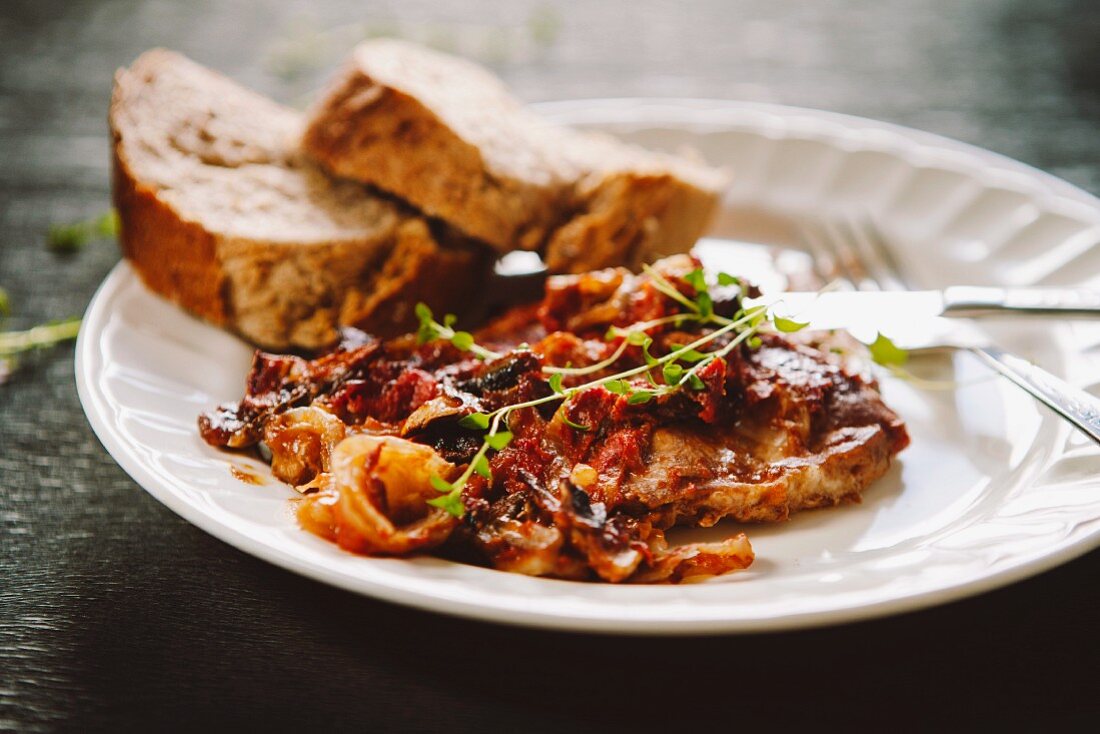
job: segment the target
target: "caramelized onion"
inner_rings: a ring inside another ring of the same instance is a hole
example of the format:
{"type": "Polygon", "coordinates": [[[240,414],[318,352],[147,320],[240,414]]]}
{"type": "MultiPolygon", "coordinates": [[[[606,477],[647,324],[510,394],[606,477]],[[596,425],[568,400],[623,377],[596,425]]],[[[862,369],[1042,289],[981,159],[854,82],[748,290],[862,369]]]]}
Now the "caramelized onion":
{"type": "MultiPolygon", "coordinates": [[[[648,568],[643,569],[630,578],[631,583],[677,583],[699,581],[749,567],[754,559],[754,552],[745,534],[740,533],[718,542],[689,544],[657,550],[648,568]]],[[[663,534],[654,539],[658,548],[664,545],[663,534]]]]}
{"type": "Polygon", "coordinates": [[[346,430],[345,424],[329,412],[316,407],[304,407],[289,410],[271,419],[264,429],[264,441],[271,451],[272,473],[281,480],[297,487],[312,480],[321,473],[328,471],[331,453],[334,447],[345,438],[346,430]]]}
{"type": "Polygon", "coordinates": [[[450,477],[455,471],[455,466],[444,460],[431,448],[392,436],[355,435],[345,439],[332,452],[332,475],[329,489],[304,500],[299,512],[303,525],[323,535],[326,519],[331,516],[331,537],[342,547],[353,552],[386,555],[402,555],[435,547],[446,540],[459,521],[444,511],[427,504],[426,500],[440,495],[430,485],[430,476],[450,477]]]}

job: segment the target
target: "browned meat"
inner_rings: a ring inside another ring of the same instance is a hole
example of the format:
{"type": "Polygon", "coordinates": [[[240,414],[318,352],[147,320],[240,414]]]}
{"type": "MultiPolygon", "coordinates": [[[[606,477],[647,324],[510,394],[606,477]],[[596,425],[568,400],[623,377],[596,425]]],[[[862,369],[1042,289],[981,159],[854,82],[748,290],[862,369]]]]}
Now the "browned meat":
{"type": "Polygon", "coordinates": [[[797,510],[858,500],[863,489],[887,471],[891,460],[909,441],[903,421],[883,403],[873,380],[814,347],[814,337],[793,338],[767,330],[743,333],[725,325],[741,310],[739,289],[713,290],[714,319],[688,318],[698,284],[694,260],[678,256],[656,264],[657,277],[616,270],[551,278],[544,301],[506,314],[477,334],[477,343],[500,353],[481,360],[441,339],[418,345],[411,337],[382,342],[354,334],[336,351],[314,360],[257,353],[245,398],[199,418],[203,436],[215,445],[239,448],[263,441],[271,451],[273,472],[305,493],[298,516],[304,526],[357,553],[396,555],[434,550],[453,557],[477,560],[502,570],[561,578],[654,583],[693,580],[744,568],[752,562],[752,548],[742,534],[717,543],[669,547],[663,531],[674,525],[711,526],[725,517],[743,521],[781,521],[797,510]],[[673,387],[658,360],[699,339],[708,343],[695,359],[691,386],[673,387]],[[494,415],[501,410],[512,441],[489,449],[479,428],[460,421],[471,414],[494,415]],[[458,481],[458,509],[437,505],[448,483],[458,481]],[[548,379],[555,369],[561,374],[556,389],[548,379]],[[606,381],[628,373],[618,386],[606,381]]]}

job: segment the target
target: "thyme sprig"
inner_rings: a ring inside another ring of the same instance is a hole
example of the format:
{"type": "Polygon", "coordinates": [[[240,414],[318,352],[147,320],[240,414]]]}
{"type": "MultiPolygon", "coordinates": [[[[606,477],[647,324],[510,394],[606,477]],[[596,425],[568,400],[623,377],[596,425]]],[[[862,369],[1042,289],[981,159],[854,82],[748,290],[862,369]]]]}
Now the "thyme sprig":
{"type": "Polygon", "coordinates": [[[47,244],[50,249],[59,252],[71,253],[83,248],[88,242],[99,239],[105,239],[118,236],[119,227],[119,218],[117,212],[113,209],[89,219],[62,224],[50,225],[47,236],[47,244]]]}
{"type": "MultiPolygon", "coordinates": [[[[655,269],[648,265],[643,265],[643,271],[650,276],[653,287],[660,292],[688,308],[690,313],[703,322],[708,321],[724,325],[729,323],[730,319],[714,313],[713,302],[703,269],[699,268],[693,270],[683,276],[683,280],[691,286],[695,293],[695,299],[689,299],[674,286],[671,282],[655,269]]],[[[718,281],[720,285],[736,285],[740,288],[740,280],[726,273],[718,273],[718,281]]]]}
{"type": "Polygon", "coordinates": [[[449,341],[454,346],[461,351],[469,351],[479,359],[486,360],[500,358],[502,354],[488,349],[476,343],[472,334],[467,331],[455,330],[453,327],[458,318],[453,314],[447,314],[442,323],[436,321],[430,308],[422,302],[416,305],[415,311],[418,321],[417,342],[423,344],[438,339],[449,341]]]}
{"type": "MultiPolygon", "coordinates": [[[[731,318],[716,314],[703,270],[696,269],[681,277],[694,291],[694,298],[689,298],[655,269],[645,266],[655,289],[688,310],[624,327],[611,326],[605,335],[606,341],[621,340],[609,357],[581,368],[545,366],[541,369],[548,377],[549,395],[503,407],[488,413],[476,412],[462,418],[458,424],[465,429],[484,432],[481,446],[459,476],[451,482],[434,474],[430,483],[442,495],[427,502],[461,519],[466,514],[461,493],[475,473],[492,482],[489,454],[506,448],[513,439],[507,420],[514,411],[560,401],[558,416],[567,427],[584,432],[593,428],[570,420],[563,409],[575,396],[585,391],[600,387],[624,398],[629,405],[640,405],[683,389],[703,390],[706,386],[700,374],[711,364],[726,357],[742,344],[753,350],[761,346],[760,332],[767,330],[784,333],[796,332],[808,327],[809,323],[775,315],[766,304],[746,306],[731,318]],[[651,329],[670,324],[679,327],[688,322],[718,327],[685,345],[672,345],[667,355],[655,356],[649,352],[654,340],[647,332],[651,329]],[[563,386],[563,379],[601,372],[616,363],[631,345],[642,351],[643,364],[570,387],[563,386]],[[700,351],[730,332],[734,337],[715,351],[700,351]],[[638,385],[632,380],[644,375],[647,385],[638,385]],[[660,374],[661,383],[653,376],[660,374]]],[[[461,350],[470,352],[481,359],[494,359],[503,355],[476,344],[471,334],[453,329],[456,317],[447,314],[442,323],[434,320],[429,307],[419,303],[415,309],[419,320],[418,340],[422,343],[436,339],[445,339],[461,350]]],[[[886,366],[899,366],[905,362],[905,353],[882,334],[869,348],[873,360],[886,366]]],[[[725,273],[718,273],[718,285],[743,287],[740,279],[725,273]]]]}
{"type": "MultiPolygon", "coordinates": [[[[647,357],[643,365],[567,388],[562,385],[562,373],[552,374],[547,383],[551,389],[550,395],[503,407],[489,413],[476,412],[463,417],[458,423],[463,428],[486,431],[482,444],[463,472],[452,482],[436,475],[431,478],[431,484],[442,496],[428,500],[429,504],[445,510],[456,517],[461,517],[466,513],[461,498],[462,491],[475,472],[491,481],[492,477],[488,462],[488,451],[500,451],[508,445],[514,435],[507,429],[507,416],[518,410],[558,401],[566,403],[579,393],[601,386],[613,393],[625,397],[630,405],[644,404],[660,395],[668,394],[684,386],[701,390],[705,386],[697,373],[707,364],[730,353],[734,348],[751,338],[768,324],[766,306],[757,306],[742,313],[740,317],[660,357],[650,355],[648,349],[653,339],[640,331],[632,331],[622,344],[636,343],[647,357]],[[683,356],[700,354],[698,349],[741,327],[745,327],[733,340],[687,369],[676,363],[683,356]],[[628,380],[648,373],[660,367],[667,384],[661,385],[652,380],[650,388],[639,388],[628,380]]],[[[591,428],[570,421],[563,413],[563,421],[576,430],[586,431],[591,428]]]]}
{"type": "Polygon", "coordinates": [[[18,368],[20,357],[24,354],[35,350],[47,348],[76,337],[81,323],[80,317],[36,326],[26,330],[0,332],[0,385],[18,368]]]}
{"type": "Polygon", "coordinates": [[[544,366],[541,371],[559,378],[563,376],[580,376],[601,371],[614,364],[634,342],[629,338],[624,338],[616,349],[607,358],[587,366],[578,368],[568,367],[544,366]]]}
{"type": "Polygon", "coordinates": [[[81,321],[80,317],[39,325],[23,331],[16,331],[0,332],[0,356],[8,356],[51,346],[76,337],[78,333],[81,321]]]}

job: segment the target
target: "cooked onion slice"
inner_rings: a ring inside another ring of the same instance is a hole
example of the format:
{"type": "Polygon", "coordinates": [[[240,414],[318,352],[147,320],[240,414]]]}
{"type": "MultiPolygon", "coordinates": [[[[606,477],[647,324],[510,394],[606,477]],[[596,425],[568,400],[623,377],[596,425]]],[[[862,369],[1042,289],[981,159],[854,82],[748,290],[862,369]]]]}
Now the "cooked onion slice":
{"type": "Polygon", "coordinates": [[[666,549],[659,549],[664,543],[661,537],[655,545],[657,550],[649,568],[644,568],[629,579],[632,583],[677,583],[699,581],[749,567],[754,559],[754,552],[744,532],[718,542],[687,544],[666,549]]]}
{"type": "Polygon", "coordinates": [[[279,479],[297,487],[308,482],[329,469],[331,453],[335,446],[344,439],[346,432],[345,424],[331,413],[316,407],[303,407],[289,410],[272,419],[264,429],[264,440],[271,452],[272,473],[279,479]]]}
{"type": "Polygon", "coordinates": [[[304,499],[298,515],[306,528],[333,538],[341,547],[354,552],[378,555],[403,555],[432,548],[444,542],[459,521],[446,512],[427,504],[426,500],[440,495],[429,485],[432,473],[445,478],[454,475],[456,467],[440,457],[432,448],[392,436],[355,435],[344,440],[332,451],[332,471],[330,489],[304,499]],[[331,536],[322,526],[331,517],[331,536]]]}

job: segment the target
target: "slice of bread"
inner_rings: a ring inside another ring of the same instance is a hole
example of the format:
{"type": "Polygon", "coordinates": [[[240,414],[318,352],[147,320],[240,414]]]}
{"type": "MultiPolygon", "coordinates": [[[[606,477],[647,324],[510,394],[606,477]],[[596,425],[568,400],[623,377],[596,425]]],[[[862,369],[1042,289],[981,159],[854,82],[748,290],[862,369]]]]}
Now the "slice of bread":
{"type": "Polygon", "coordinates": [[[113,193],[121,224],[120,239],[124,253],[150,288],[213,323],[227,327],[265,348],[319,348],[336,340],[338,325],[354,325],[384,336],[403,332],[416,325],[412,307],[420,299],[438,310],[459,310],[474,300],[491,269],[492,251],[357,183],[335,180],[297,153],[301,116],[173,52],[153,49],[117,73],[109,118],[114,140],[113,193]]]}
{"type": "Polygon", "coordinates": [[[540,250],[551,270],[576,272],[613,265],[632,265],[688,249],[709,225],[727,176],[721,172],[675,157],[651,152],[607,138],[551,125],[520,104],[492,74],[475,64],[402,41],[382,39],[361,43],[309,114],[302,148],[334,174],[378,186],[504,252],[516,249],[540,250]]]}

